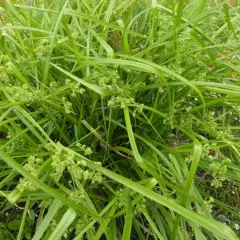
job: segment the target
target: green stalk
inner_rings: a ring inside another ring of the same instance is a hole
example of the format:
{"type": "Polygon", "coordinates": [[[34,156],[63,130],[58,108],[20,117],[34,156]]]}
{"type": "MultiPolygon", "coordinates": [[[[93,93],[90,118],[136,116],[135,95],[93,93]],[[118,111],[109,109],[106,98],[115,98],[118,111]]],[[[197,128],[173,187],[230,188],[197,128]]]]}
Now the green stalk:
{"type": "Polygon", "coordinates": [[[21,235],[23,235],[24,227],[26,221],[26,217],[29,209],[30,201],[31,200],[27,200],[25,206],[21,222],[19,230],[17,237],[17,240],[21,240],[23,236],[21,235]]]}
{"type": "Polygon", "coordinates": [[[43,77],[42,82],[45,86],[46,85],[49,71],[51,56],[54,46],[58,31],[60,27],[62,19],[65,13],[65,11],[70,1],[71,0],[66,0],[63,6],[55,24],[54,30],[52,36],[49,48],[50,49],[48,54],[45,60],[45,62],[43,72],[43,77]]]}
{"type": "Polygon", "coordinates": [[[153,41],[155,42],[157,40],[158,32],[158,11],[157,0],[152,0],[152,19],[153,17],[152,23],[153,21],[152,26],[152,33],[153,41]]]}

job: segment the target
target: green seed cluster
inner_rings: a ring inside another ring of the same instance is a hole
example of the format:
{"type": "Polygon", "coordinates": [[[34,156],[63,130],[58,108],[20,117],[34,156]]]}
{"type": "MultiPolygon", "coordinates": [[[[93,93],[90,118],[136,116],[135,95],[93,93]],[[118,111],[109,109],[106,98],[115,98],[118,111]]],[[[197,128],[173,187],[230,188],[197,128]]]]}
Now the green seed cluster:
{"type": "MultiPolygon", "coordinates": [[[[52,161],[51,165],[52,169],[51,177],[57,182],[60,180],[63,175],[65,170],[67,170],[79,179],[83,181],[83,183],[89,181],[90,181],[94,184],[95,183],[101,183],[103,180],[101,173],[92,171],[85,169],[87,163],[83,160],[75,161],[75,157],[72,151],[67,151],[63,149],[60,143],[57,144],[58,147],[56,151],[55,149],[53,156],[52,154],[52,161]]],[[[91,154],[91,149],[85,146],[81,145],[82,149],[85,149],[84,152],[87,155],[91,154]]]]}
{"type": "Polygon", "coordinates": [[[228,160],[224,160],[219,163],[217,162],[213,162],[210,166],[210,170],[212,171],[212,175],[213,179],[211,183],[211,186],[214,186],[216,188],[222,187],[222,182],[226,180],[227,178],[226,174],[228,169],[226,164],[232,161],[228,160]]]}
{"type": "Polygon", "coordinates": [[[108,101],[108,106],[110,107],[114,107],[112,108],[117,107],[124,108],[130,104],[131,104],[135,103],[133,98],[126,98],[118,96],[117,97],[113,97],[112,99],[108,101]]]}
{"type": "Polygon", "coordinates": [[[19,87],[20,86],[16,86],[8,87],[6,89],[9,94],[10,94],[11,98],[14,102],[19,102],[32,103],[36,101],[40,101],[43,99],[42,95],[40,91],[36,91],[32,92],[26,84],[23,85],[19,87]]]}
{"type": "Polygon", "coordinates": [[[81,87],[81,84],[77,84],[74,82],[73,82],[69,79],[67,79],[65,83],[71,90],[72,91],[71,94],[72,97],[76,97],[78,95],[76,94],[80,94],[82,95],[85,91],[85,89],[81,87]]]}
{"type": "MultiPolygon", "coordinates": [[[[27,162],[24,166],[25,171],[26,170],[33,175],[33,176],[38,177],[38,169],[41,164],[42,164],[43,160],[39,158],[37,158],[33,156],[32,156],[28,158],[27,162]]],[[[17,187],[21,192],[27,191],[26,190],[30,191],[34,191],[38,189],[32,182],[25,178],[21,178],[17,187]]]]}
{"type": "Polygon", "coordinates": [[[76,146],[77,147],[82,151],[83,151],[85,156],[91,155],[92,153],[92,149],[89,147],[88,147],[84,144],[77,143],[76,146]]]}

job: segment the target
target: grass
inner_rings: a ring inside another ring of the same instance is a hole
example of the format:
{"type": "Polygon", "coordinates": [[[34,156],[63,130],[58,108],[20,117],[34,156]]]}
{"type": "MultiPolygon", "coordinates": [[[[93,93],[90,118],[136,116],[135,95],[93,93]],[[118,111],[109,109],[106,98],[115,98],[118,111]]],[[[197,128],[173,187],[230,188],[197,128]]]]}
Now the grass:
{"type": "Polygon", "coordinates": [[[128,240],[141,239],[180,240],[191,239],[232,240],[240,238],[240,146],[239,142],[240,102],[240,67],[239,63],[240,53],[240,6],[234,1],[211,1],[199,0],[183,1],[131,0],[111,0],[23,1],[0,1],[0,189],[0,239],[49,239],[128,240]]]}

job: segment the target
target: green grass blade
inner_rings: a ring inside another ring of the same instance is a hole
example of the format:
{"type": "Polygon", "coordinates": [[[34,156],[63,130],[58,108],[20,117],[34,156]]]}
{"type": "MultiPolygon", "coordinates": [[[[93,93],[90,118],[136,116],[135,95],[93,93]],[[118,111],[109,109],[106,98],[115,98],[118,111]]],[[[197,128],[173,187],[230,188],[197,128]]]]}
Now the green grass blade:
{"type": "Polygon", "coordinates": [[[44,85],[46,84],[48,76],[50,63],[50,60],[53,48],[54,48],[55,41],[57,34],[58,31],[61,24],[62,19],[65,13],[67,7],[70,1],[71,0],[66,0],[63,6],[55,24],[54,30],[52,36],[49,48],[50,48],[49,54],[48,54],[46,59],[45,62],[43,73],[43,79],[42,81],[44,85]]]}
{"type": "Polygon", "coordinates": [[[77,215],[76,211],[70,208],[69,208],[63,216],[55,229],[49,238],[49,240],[57,240],[61,239],[63,235],[68,228],[70,226],[77,216],[77,215]]]}
{"type": "Polygon", "coordinates": [[[26,203],[23,214],[21,221],[21,223],[19,231],[17,236],[17,240],[21,240],[23,237],[23,235],[24,227],[27,215],[29,208],[30,201],[28,200],[26,203]]]}
{"type": "Polygon", "coordinates": [[[132,212],[133,210],[132,209],[130,197],[129,195],[128,199],[127,210],[125,218],[123,233],[122,238],[124,240],[130,240],[131,238],[132,222],[133,213],[132,212]]]}
{"type": "Polygon", "coordinates": [[[61,201],[55,199],[49,209],[47,214],[43,220],[38,227],[36,232],[33,237],[33,240],[40,240],[42,237],[44,233],[48,228],[51,222],[58,211],[62,204],[61,201]]]}

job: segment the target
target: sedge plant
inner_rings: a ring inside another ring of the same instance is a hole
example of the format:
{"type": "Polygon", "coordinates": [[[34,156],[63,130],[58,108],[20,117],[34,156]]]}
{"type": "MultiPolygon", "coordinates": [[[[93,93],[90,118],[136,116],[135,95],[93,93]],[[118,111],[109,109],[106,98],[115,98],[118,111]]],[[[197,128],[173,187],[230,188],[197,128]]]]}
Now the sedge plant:
{"type": "Polygon", "coordinates": [[[9,0],[0,2],[0,203],[0,239],[102,240],[132,239],[151,240],[185,240],[189,239],[234,240],[240,237],[240,117],[240,42],[240,6],[237,1],[223,0],[219,1],[193,0],[184,1],[146,0],[53,0],[9,0]]]}

